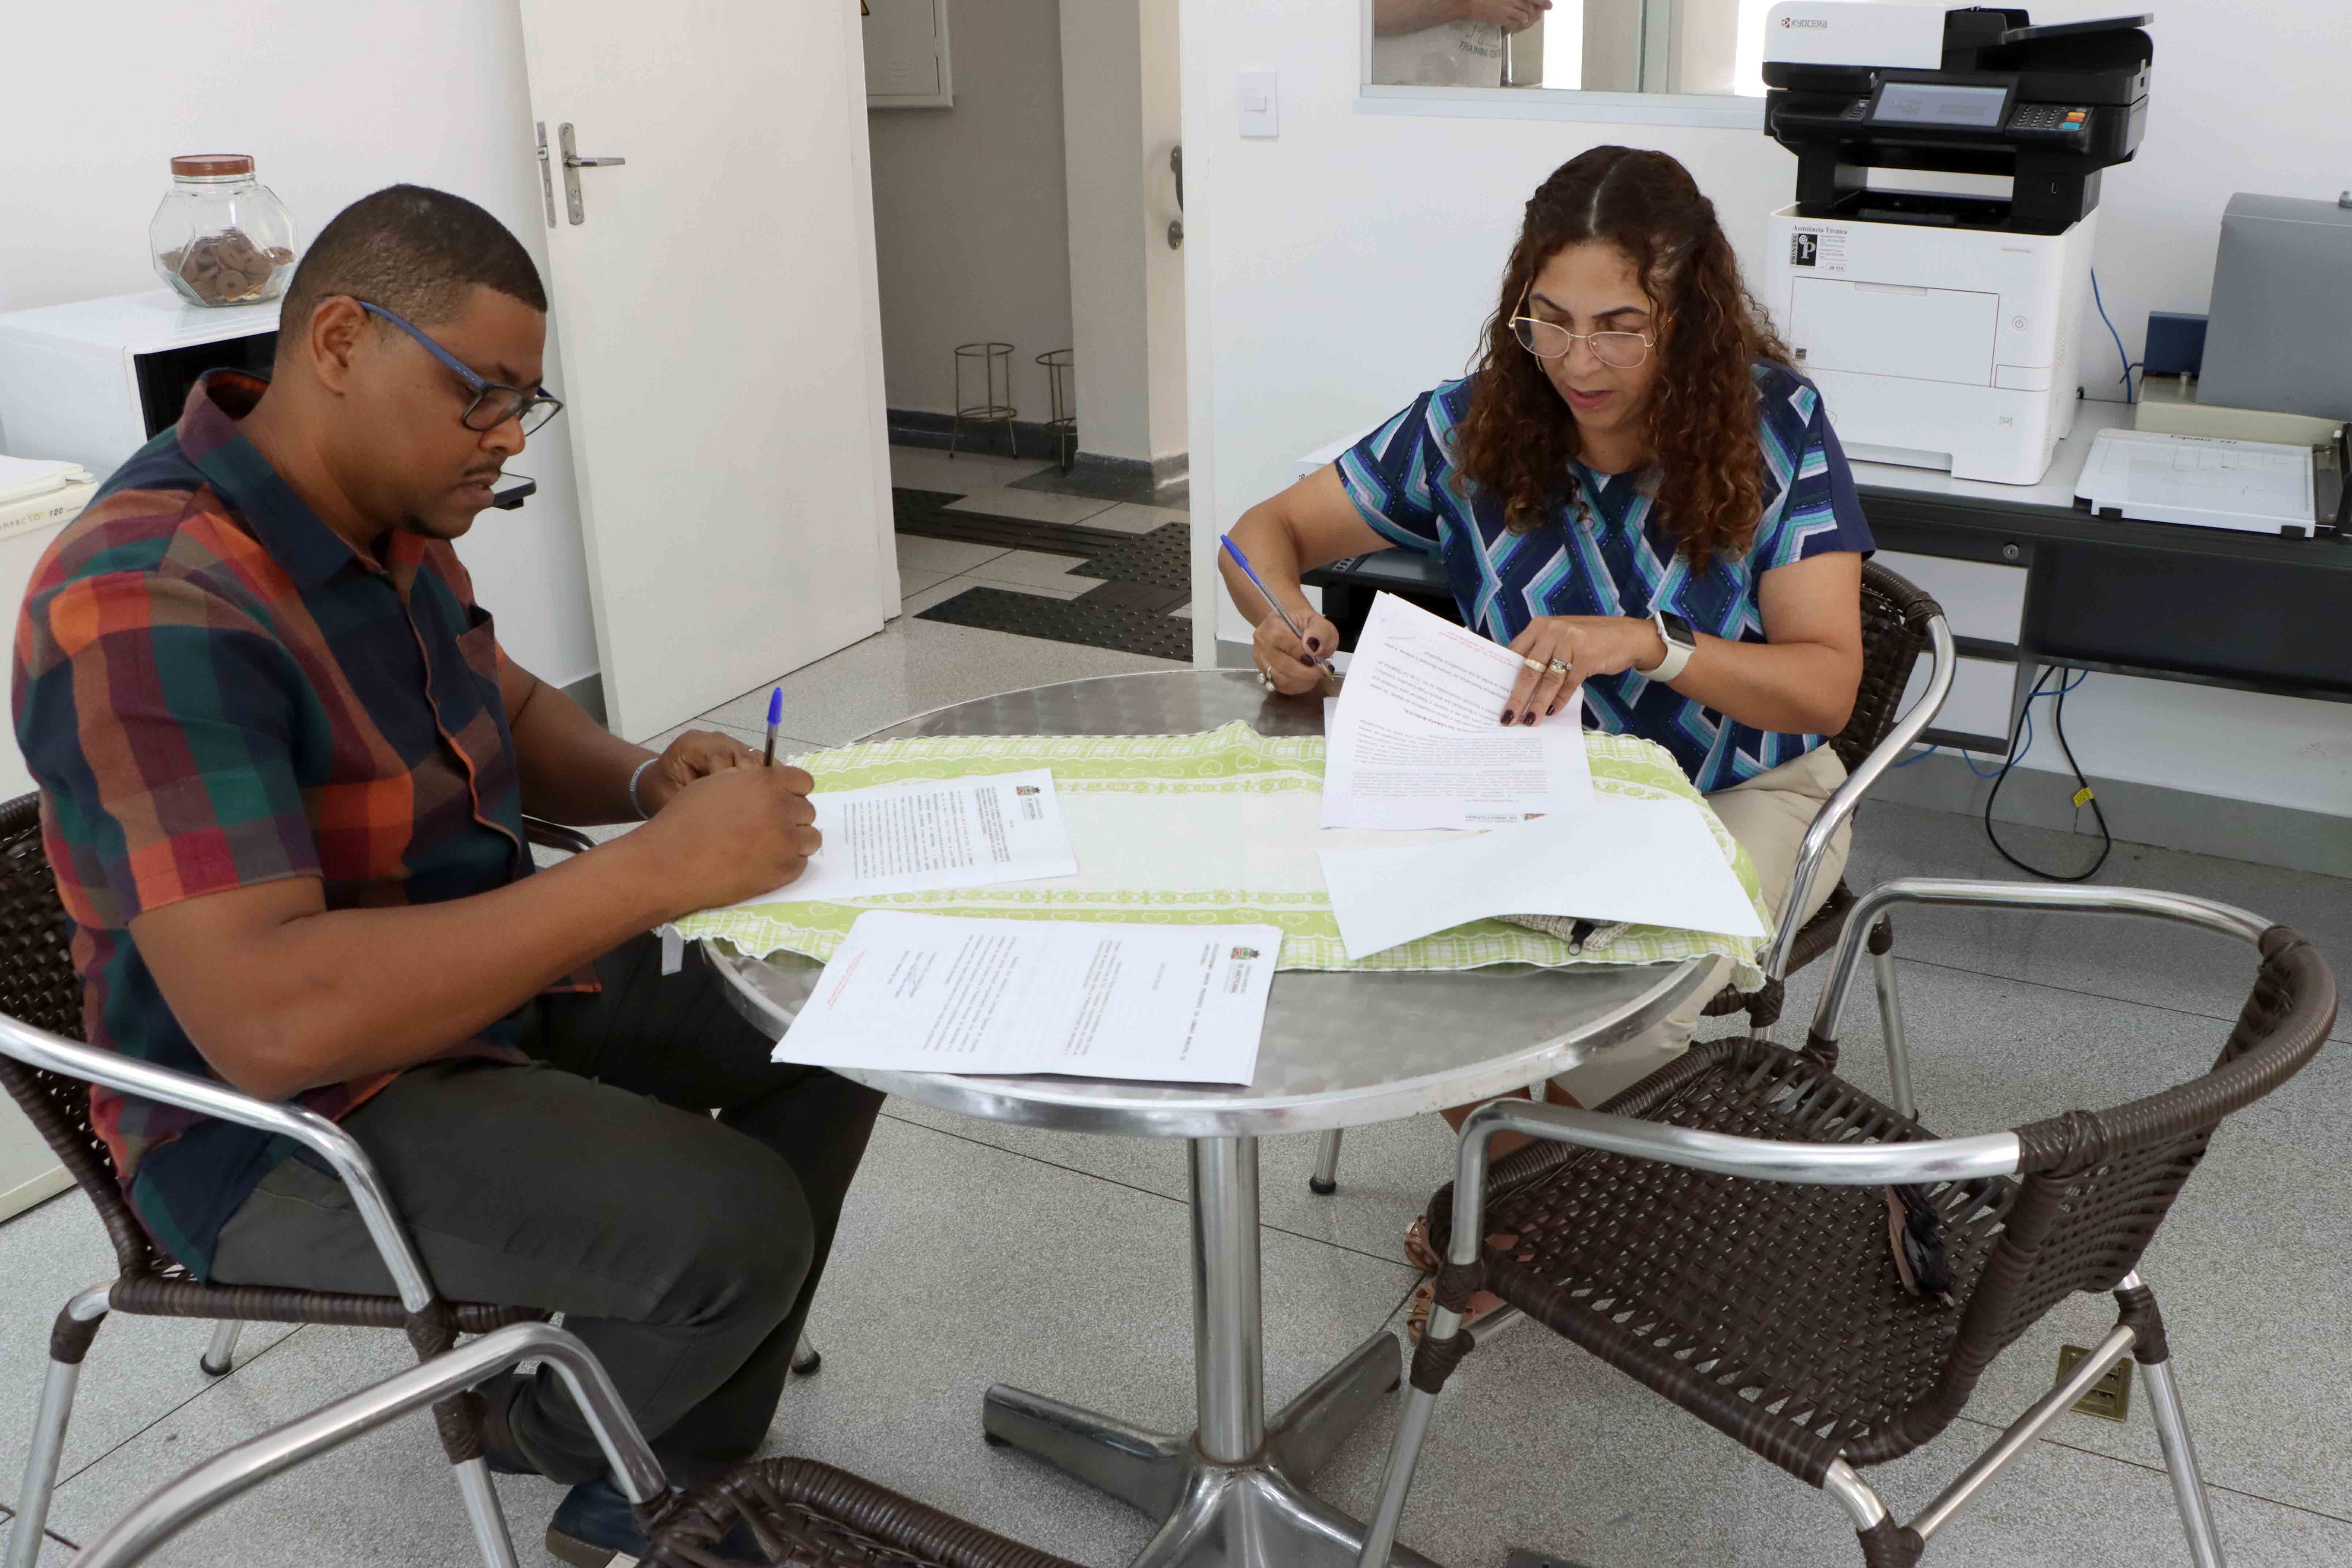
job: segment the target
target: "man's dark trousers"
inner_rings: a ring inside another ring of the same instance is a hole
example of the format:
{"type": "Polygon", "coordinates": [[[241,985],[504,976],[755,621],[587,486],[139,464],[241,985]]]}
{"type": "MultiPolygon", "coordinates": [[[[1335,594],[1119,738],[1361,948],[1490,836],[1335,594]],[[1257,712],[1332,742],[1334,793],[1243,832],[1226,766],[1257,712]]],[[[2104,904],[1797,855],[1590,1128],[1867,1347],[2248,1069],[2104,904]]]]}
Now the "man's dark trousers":
{"type": "MultiPolygon", "coordinates": [[[[523,1010],[529,1066],[463,1059],[411,1068],[343,1122],[374,1163],[436,1286],[446,1298],[550,1309],[598,1354],[673,1479],[689,1480],[752,1453],[771,1425],[798,1337],[883,1097],[825,1070],[771,1063],[771,1044],[733,1010],[698,948],[678,974],[661,976],[656,940],[635,938],[598,963],[603,992],[542,996],[523,1010]]],[[[393,1286],[341,1184],[300,1152],[278,1164],[220,1233],[212,1277],[225,1282],[393,1294],[393,1286]]],[[[574,1483],[604,1474],[603,1456],[555,1374],[544,1370],[488,1388],[521,1455],[551,1478],[574,1483]]]]}

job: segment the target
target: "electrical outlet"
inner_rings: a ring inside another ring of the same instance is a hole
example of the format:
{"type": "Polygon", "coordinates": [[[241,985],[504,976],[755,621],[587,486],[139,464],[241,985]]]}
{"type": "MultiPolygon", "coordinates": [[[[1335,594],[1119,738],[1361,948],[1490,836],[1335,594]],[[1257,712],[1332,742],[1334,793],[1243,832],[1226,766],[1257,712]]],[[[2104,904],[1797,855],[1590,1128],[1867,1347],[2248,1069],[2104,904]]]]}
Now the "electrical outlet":
{"type": "MultiPolygon", "coordinates": [[[[2074,1412],[2117,1422],[2126,1421],[2128,1413],[2132,1373],[2135,1363],[2127,1356],[2104,1374],[2074,1405],[2074,1412]]],[[[2062,1345],[2054,1385],[2063,1382],[2088,1352],[2084,1346],[2062,1345]]]]}

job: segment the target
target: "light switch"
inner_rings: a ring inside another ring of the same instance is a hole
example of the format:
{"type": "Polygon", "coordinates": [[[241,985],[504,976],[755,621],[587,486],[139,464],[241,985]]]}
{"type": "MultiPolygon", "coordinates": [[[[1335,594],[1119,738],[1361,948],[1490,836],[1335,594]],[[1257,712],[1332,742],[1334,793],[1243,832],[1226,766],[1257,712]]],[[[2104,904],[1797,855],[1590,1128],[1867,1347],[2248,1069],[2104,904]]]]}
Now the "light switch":
{"type": "Polygon", "coordinates": [[[1245,138],[1273,138],[1278,134],[1278,99],[1276,73],[1270,71],[1239,72],[1238,84],[1241,135],[1245,138]]]}

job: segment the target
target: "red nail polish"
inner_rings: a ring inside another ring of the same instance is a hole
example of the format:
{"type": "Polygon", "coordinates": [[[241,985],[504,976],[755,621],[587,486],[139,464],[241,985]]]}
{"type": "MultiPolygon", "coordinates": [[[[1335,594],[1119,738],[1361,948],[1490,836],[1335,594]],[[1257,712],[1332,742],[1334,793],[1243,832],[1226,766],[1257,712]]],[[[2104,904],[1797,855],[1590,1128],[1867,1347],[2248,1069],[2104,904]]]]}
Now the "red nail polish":
{"type": "Polygon", "coordinates": [[[1501,717],[1500,723],[1505,726],[1509,726],[1517,723],[1517,716],[1512,710],[1506,710],[1501,717]]]}

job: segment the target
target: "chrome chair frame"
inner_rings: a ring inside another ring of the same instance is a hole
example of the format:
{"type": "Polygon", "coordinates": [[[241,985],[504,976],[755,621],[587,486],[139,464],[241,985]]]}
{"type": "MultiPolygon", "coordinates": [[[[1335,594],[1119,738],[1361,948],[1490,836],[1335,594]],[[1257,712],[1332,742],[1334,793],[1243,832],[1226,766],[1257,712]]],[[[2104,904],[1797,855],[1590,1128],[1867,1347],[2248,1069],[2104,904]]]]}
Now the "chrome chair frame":
{"type": "MultiPolygon", "coordinates": [[[[439,1299],[368,1157],[356,1141],[332,1121],[299,1106],[265,1102],[215,1082],[81,1044],[0,1016],[0,1051],[30,1066],[289,1138],[318,1155],[347,1189],[404,1305],[412,1314],[424,1312],[439,1299]]],[[[80,1371],[79,1363],[51,1360],[46,1375],[5,1563],[6,1568],[35,1568],[80,1371]]],[[[454,1466],[463,1503],[488,1568],[517,1568],[517,1559],[484,1458],[478,1457],[454,1466]]],[[[83,1291],[68,1303],[67,1315],[85,1324],[109,1312],[110,1282],[83,1291]]],[[[226,1321],[216,1331],[206,1360],[224,1363],[240,1325],[226,1321]]]]}
{"type": "Polygon", "coordinates": [[[187,1526],[237,1495],[391,1420],[447,1398],[526,1360],[542,1360],[558,1373],[577,1402],[621,1489],[632,1503],[652,1502],[667,1489],[667,1479],[601,1363],[579,1339],[558,1328],[534,1321],[501,1328],[263,1434],[231,1447],[153,1491],[133,1510],[103,1531],[72,1559],[72,1568],[132,1568],[187,1526]]]}
{"type": "MultiPolygon", "coordinates": [[[[1907,1143],[1796,1143],[1730,1136],[1514,1098],[1490,1102],[1471,1114],[1460,1134],[1447,1261],[1465,1269],[1479,1260],[1491,1139],[1507,1131],[1664,1163],[1757,1180],[1845,1185],[1930,1184],[2019,1173],[2022,1148],[2013,1131],[1907,1143]]],[[[1907,878],[1882,885],[1858,899],[1846,924],[1811,1025],[1813,1038],[1834,1043],[1867,936],[1883,912],[1895,904],[1934,904],[2152,916],[2258,943],[2272,923],[2242,909],[2200,899],[2146,889],[1907,878]]],[[[1906,1526],[1925,1540],[1938,1531],[2022,1452],[2027,1444],[2135,1348],[2138,1335],[2120,1324],[2055,1387],[2038,1400],[1906,1526]]],[[[2223,1568],[2224,1559],[2169,1359],[2142,1363],[2167,1469],[2196,1568],[2223,1568]]],[[[1416,1386],[1409,1391],[1358,1568],[1386,1568],[1437,1395],[1416,1386]]],[[[1844,1508],[1858,1533],[1872,1531],[1889,1516],[1884,1502],[1853,1468],[1839,1458],[1822,1485],[1844,1508]]],[[[1881,985],[1892,1105],[1907,1117],[1914,1113],[1908,1049],[1893,989],[1881,985]]],[[[1424,1333],[1439,1342],[1454,1337],[1462,1320],[1440,1297],[1424,1333]]],[[[2145,1286],[2137,1268],[2120,1279],[2118,1291],[2145,1286]]]]}
{"type": "MultiPolygon", "coordinates": [[[[1820,879],[1824,858],[1838,831],[1851,821],[1863,799],[1934,721],[1949,692],[1956,673],[1956,644],[1947,618],[1939,613],[1927,620],[1929,665],[1927,687],[1920,698],[1826,801],[1805,833],[1793,869],[1783,911],[1803,910],[1820,879]]],[[[1759,961],[1769,983],[1785,981],[1792,950],[1805,922],[1783,918],[1759,961]]],[[[1318,1196],[1334,1194],[1343,1133],[1336,1129],[1323,1134],[1309,1186],[1318,1196]]],[[[1895,976],[1891,950],[1873,951],[1874,976],[1886,1016],[1896,1017],[1895,976]]],[[[1529,1086],[1529,1100],[1541,1103],[1547,1079],[1538,1079],[1529,1086]]]]}

